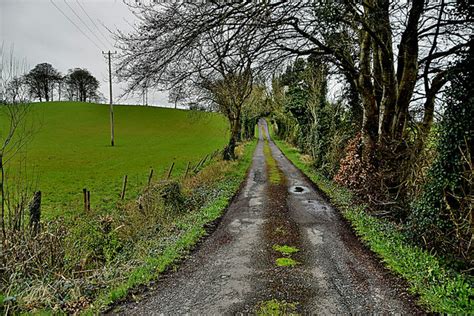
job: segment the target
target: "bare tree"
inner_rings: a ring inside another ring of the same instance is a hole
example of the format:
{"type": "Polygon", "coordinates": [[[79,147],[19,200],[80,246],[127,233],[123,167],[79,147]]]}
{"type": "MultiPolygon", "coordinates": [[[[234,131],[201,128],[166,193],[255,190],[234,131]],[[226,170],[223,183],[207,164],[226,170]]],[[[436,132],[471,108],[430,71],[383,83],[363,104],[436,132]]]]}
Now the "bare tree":
{"type": "Polygon", "coordinates": [[[87,102],[88,99],[90,102],[97,99],[98,95],[99,82],[87,69],[76,68],[70,69],[64,80],[67,87],[67,91],[69,92],[69,100],[75,100],[83,102],[87,102]]]}
{"type": "Polygon", "coordinates": [[[24,77],[26,83],[30,89],[30,93],[32,97],[37,98],[41,101],[43,101],[43,98],[47,102],[54,99],[54,87],[61,78],[60,74],[51,64],[47,63],[42,63],[37,65],[27,73],[24,77]]]}
{"type": "Polygon", "coordinates": [[[117,33],[122,52],[118,72],[121,77],[129,82],[129,91],[141,88],[144,84],[173,90],[183,87],[199,92],[201,102],[205,102],[221,111],[228,119],[231,131],[228,145],[224,151],[224,159],[231,159],[235,158],[234,149],[240,135],[242,107],[245,100],[251,93],[254,74],[262,69],[261,65],[254,62],[256,56],[262,53],[266,39],[257,35],[258,29],[254,26],[246,27],[245,36],[235,37],[237,31],[234,26],[222,24],[206,24],[208,12],[213,6],[189,3],[181,4],[172,4],[162,3],[134,7],[141,22],[131,34],[117,33]]]}
{"type": "MultiPolygon", "coordinates": [[[[236,2],[232,3],[211,1],[204,4],[199,3],[144,5],[138,11],[142,21],[135,36],[121,36],[127,52],[122,65],[132,63],[141,64],[126,74],[138,84],[143,73],[154,73],[157,83],[165,82],[172,77],[176,81],[189,81],[194,70],[205,65],[211,68],[218,66],[218,61],[222,56],[226,60],[242,51],[242,46],[248,46],[247,52],[251,59],[252,71],[259,69],[259,74],[273,70],[285,60],[301,56],[323,56],[343,74],[350,83],[351,89],[357,92],[362,108],[362,120],[361,127],[363,168],[382,178],[380,188],[398,198],[405,176],[399,167],[416,148],[423,148],[427,132],[431,127],[436,101],[446,81],[446,73],[457,70],[449,63],[468,47],[474,28],[472,15],[458,14],[459,5],[454,1],[441,0],[436,2],[416,1],[360,0],[311,2],[307,1],[236,2]],[[418,138],[418,145],[411,147],[413,138],[418,138]],[[139,61],[141,57],[150,55],[146,62],[139,61]],[[413,115],[417,109],[422,115],[413,115]]],[[[379,182],[374,178],[368,182],[379,182]]]]}
{"type": "Polygon", "coordinates": [[[28,140],[32,132],[26,119],[30,109],[30,105],[27,101],[26,95],[19,92],[25,93],[25,91],[17,88],[15,81],[22,76],[26,69],[26,64],[17,60],[13,54],[13,49],[8,53],[3,46],[0,49],[1,60],[0,67],[0,95],[4,96],[0,107],[0,121],[6,122],[6,128],[0,129],[0,194],[1,226],[3,237],[5,237],[6,231],[5,223],[6,217],[6,165],[25,144],[28,140]]]}
{"type": "Polygon", "coordinates": [[[169,102],[173,103],[174,104],[174,108],[177,109],[177,104],[186,100],[188,96],[185,90],[186,90],[184,86],[180,85],[173,87],[169,92],[169,102]]]}

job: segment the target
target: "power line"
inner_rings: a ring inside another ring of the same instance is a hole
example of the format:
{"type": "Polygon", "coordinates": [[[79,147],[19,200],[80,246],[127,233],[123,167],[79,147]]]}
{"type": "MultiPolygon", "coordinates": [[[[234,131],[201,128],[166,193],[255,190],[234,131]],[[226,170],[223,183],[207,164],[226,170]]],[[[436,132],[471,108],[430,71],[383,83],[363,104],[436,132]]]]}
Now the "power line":
{"type": "Polygon", "coordinates": [[[64,0],[64,2],[69,8],[73,13],[82,23],[89,31],[99,42],[100,43],[105,47],[107,47],[107,46],[89,27],[84,21],[76,12],[67,2],[68,1],[64,0]]]}
{"type": "Polygon", "coordinates": [[[77,24],[68,17],[53,1],[54,0],[50,0],[50,1],[63,16],[71,23],[91,42],[100,50],[102,49],[97,45],[97,43],[92,40],[87,34],[82,31],[82,29],[77,26],[77,24]]]}
{"type": "Polygon", "coordinates": [[[97,30],[102,36],[112,47],[114,46],[109,40],[103,33],[87,12],[84,7],[83,7],[79,1],[80,0],[76,0],[77,3],[82,10],[86,15],[97,30]]]}

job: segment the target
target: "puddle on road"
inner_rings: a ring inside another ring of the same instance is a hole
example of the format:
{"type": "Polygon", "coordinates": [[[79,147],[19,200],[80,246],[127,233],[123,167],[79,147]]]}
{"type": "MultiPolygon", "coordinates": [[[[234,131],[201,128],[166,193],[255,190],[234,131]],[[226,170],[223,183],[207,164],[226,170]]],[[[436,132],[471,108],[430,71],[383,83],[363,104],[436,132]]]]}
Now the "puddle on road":
{"type": "Polygon", "coordinates": [[[290,193],[299,194],[303,194],[309,192],[309,189],[307,187],[301,186],[297,185],[299,186],[293,186],[289,188],[290,193]]]}
{"type": "Polygon", "coordinates": [[[249,200],[249,207],[254,207],[259,206],[263,204],[262,199],[261,197],[254,197],[249,200]]]}
{"type": "Polygon", "coordinates": [[[323,233],[320,231],[314,228],[310,228],[308,229],[307,229],[309,240],[315,245],[319,245],[323,243],[323,233]]]}

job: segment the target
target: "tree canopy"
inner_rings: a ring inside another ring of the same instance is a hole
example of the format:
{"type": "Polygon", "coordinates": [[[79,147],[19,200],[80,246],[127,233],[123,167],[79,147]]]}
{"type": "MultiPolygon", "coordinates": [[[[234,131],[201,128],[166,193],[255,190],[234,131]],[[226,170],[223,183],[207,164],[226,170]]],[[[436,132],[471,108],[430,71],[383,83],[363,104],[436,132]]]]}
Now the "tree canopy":
{"type": "Polygon", "coordinates": [[[67,93],[70,100],[75,100],[83,102],[95,100],[98,98],[98,94],[99,82],[87,69],[76,68],[70,69],[68,73],[65,78],[66,88],[67,93]]]}
{"type": "Polygon", "coordinates": [[[25,75],[24,79],[29,88],[30,94],[33,98],[38,98],[41,102],[44,98],[45,101],[49,101],[52,99],[54,86],[61,78],[60,74],[51,64],[47,63],[42,63],[37,65],[25,75]]]}

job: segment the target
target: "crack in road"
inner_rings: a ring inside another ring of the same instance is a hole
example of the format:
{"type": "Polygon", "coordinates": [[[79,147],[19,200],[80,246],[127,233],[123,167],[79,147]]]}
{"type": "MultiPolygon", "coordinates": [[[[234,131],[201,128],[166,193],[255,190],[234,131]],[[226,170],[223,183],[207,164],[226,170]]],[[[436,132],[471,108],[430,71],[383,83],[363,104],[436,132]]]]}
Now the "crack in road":
{"type": "Polygon", "coordinates": [[[309,180],[285,157],[269,137],[267,123],[260,119],[259,128],[267,135],[260,135],[250,170],[243,188],[234,199],[216,230],[182,263],[177,272],[170,273],[157,281],[155,289],[142,296],[139,302],[130,302],[114,309],[111,314],[225,314],[254,313],[259,304],[273,299],[294,304],[296,312],[316,314],[355,313],[381,313],[412,314],[418,311],[410,296],[403,291],[398,280],[388,273],[377,260],[357,239],[336,211],[320,195],[309,180]],[[265,157],[264,146],[269,146],[281,181],[269,181],[268,164],[265,157]],[[283,255],[275,250],[275,245],[292,247],[299,250],[291,255],[283,255]],[[294,267],[278,266],[275,261],[280,257],[290,258],[298,264],[294,267]]]}

